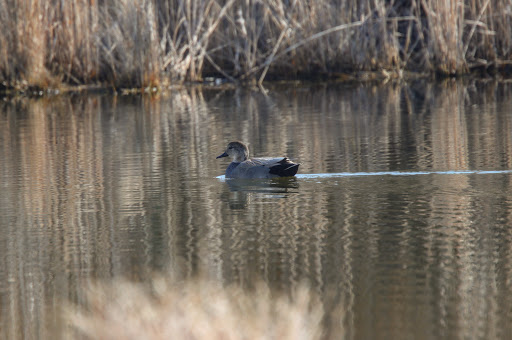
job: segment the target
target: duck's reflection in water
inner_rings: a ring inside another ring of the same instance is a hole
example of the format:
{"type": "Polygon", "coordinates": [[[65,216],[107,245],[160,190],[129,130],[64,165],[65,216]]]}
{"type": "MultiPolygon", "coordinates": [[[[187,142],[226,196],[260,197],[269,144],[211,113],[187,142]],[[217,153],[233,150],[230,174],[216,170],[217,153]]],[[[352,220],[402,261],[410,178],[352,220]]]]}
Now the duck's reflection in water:
{"type": "Polygon", "coordinates": [[[250,201],[252,197],[271,199],[282,199],[299,192],[299,184],[297,178],[293,177],[284,177],[280,178],[276,178],[263,180],[261,179],[227,179],[221,178],[227,185],[228,190],[224,191],[221,197],[223,201],[228,201],[230,209],[244,209],[250,201]]]}

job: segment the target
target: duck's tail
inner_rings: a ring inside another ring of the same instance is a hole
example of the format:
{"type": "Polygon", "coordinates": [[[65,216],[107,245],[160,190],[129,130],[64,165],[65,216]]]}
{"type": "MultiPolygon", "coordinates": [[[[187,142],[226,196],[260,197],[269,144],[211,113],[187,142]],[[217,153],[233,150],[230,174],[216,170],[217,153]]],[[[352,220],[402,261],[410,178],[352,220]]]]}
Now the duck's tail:
{"type": "Polygon", "coordinates": [[[281,177],[290,177],[295,176],[295,175],[298,171],[299,165],[301,164],[291,163],[286,163],[282,162],[284,163],[278,164],[276,165],[271,167],[269,173],[272,174],[277,175],[281,177]]]}

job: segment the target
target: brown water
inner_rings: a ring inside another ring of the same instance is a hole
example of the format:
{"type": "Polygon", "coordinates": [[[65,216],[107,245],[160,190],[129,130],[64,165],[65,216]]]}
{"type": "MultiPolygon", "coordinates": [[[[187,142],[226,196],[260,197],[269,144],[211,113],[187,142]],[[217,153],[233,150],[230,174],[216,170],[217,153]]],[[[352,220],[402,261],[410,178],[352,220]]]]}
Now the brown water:
{"type": "Polygon", "coordinates": [[[512,85],[506,83],[449,81],[440,83],[275,86],[267,91],[200,89],[181,90],[157,97],[66,96],[43,99],[14,99],[0,104],[0,338],[49,339],[59,337],[61,308],[65,301],[78,302],[84,282],[122,277],[143,281],[158,272],[183,277],[206,276],[228,284],[263,280],[276,289],[285,291],[304,282],[325,298],[327,314],[331,305],[342,306],[343,320],[331,319],[330,323],[339,323],[334,338],[362,339],[512,339],[512,85]],[[248,141],[254,156],[287,156],[301,163],[300,175],[293,179],[266,181],[232,181],[221,176],[229,161],[215,159],[230,140],[248,141]]]}

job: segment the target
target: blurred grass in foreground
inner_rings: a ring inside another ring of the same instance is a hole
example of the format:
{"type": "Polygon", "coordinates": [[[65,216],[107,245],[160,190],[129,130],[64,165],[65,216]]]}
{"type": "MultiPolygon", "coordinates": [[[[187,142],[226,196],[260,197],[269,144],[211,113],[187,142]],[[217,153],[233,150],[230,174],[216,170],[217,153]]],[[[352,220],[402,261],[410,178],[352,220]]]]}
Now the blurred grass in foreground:
{"type": "MultiPolygon", "coordinates": [[[[305,339],[318,339],[325,338],[323,305],[317,295],[304,286],[292,289],[290,294],[272,292],[264,283],[255,284],[255,288],[247,290],[237,286],[222,287],[219,283],[202,280],[173,283],[167,279],[153,279],[149,285],[124,281],[115,281],[109,284],[97,284],[89,286],[80,307],[74,306],[67,309],[65,315],[70,324],[66,338],[107,339],[305,339]]],[[[340,318],[334,331],[338,339],[341,335],[342,321],[340,318]]]]}

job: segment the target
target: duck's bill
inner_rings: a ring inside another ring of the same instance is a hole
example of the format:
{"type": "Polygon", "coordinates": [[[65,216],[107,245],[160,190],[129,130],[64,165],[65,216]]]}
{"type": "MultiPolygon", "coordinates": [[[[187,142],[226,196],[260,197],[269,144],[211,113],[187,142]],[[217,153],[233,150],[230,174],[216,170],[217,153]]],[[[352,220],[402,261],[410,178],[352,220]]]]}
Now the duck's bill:
{"type": "Polygon", "coordinates": [[[216,159],[221,158],[229,156],[228,155],[225,151],[224,153],[216,157],[216,159]]]}

